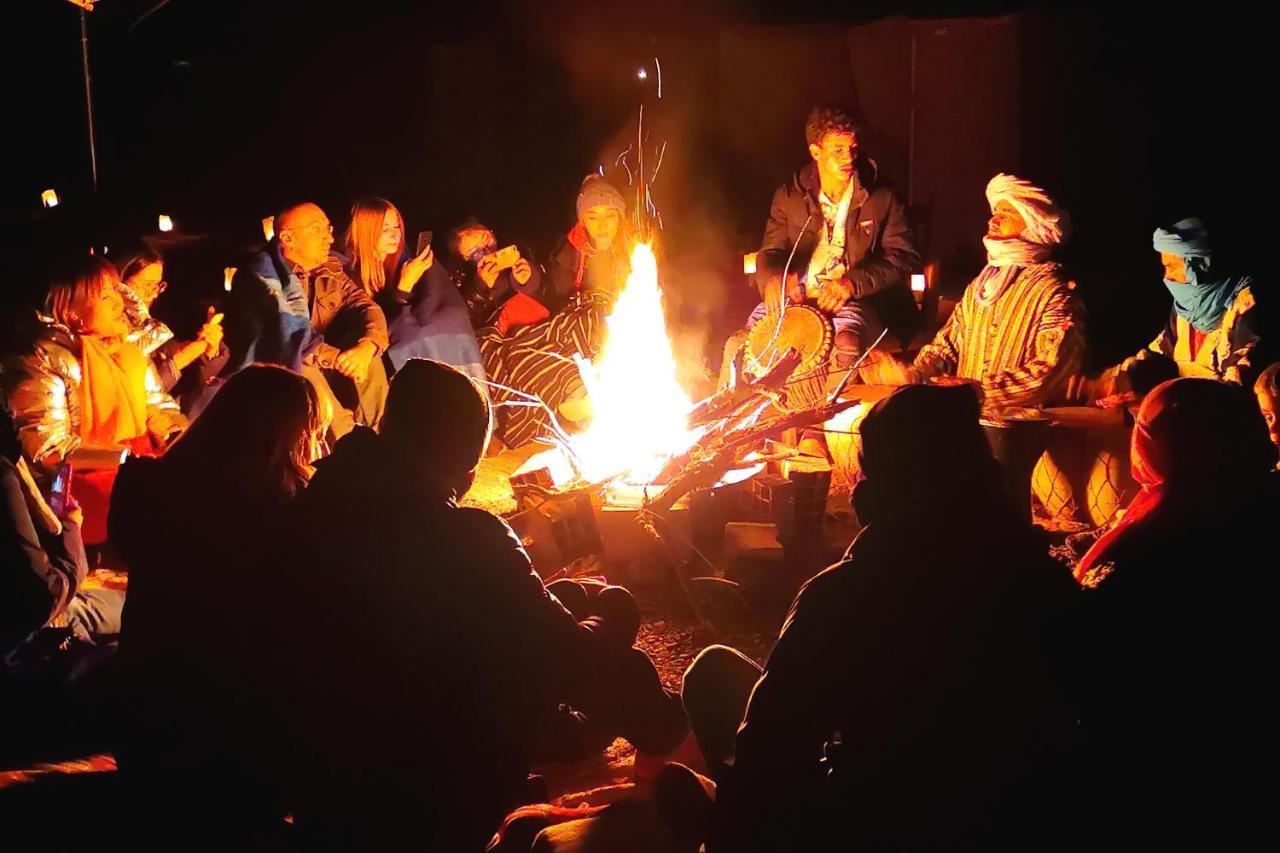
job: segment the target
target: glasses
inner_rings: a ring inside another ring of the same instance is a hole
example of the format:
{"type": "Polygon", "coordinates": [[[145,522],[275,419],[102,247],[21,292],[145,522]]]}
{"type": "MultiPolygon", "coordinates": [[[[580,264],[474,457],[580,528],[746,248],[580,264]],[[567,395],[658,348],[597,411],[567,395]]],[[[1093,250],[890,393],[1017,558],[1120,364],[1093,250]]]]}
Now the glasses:
{"type": "Polygon", "coordinates": [[[333,236],[334,232],[334,228],[332,224],[316,222],[312,222],[302,226],[296,226],[285,229],[282,233],[293,231],[310,231],[316,233],[324,233],[326,230],[329,236],[333,236]]]}

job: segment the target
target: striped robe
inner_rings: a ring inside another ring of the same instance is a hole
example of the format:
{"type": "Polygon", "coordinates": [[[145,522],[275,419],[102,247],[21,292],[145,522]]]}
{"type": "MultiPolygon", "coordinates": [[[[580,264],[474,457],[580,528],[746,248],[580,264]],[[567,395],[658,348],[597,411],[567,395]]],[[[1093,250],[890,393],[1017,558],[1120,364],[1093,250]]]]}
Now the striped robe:
{"type": "MultiPolygon", "coordinates": [[[[494,329],[485,330],[479,341],[485,372],[493,383],[536,396],[554,411],[583,386],[573,355],[577,353],[589,359],[596,357],[603,343],[611,300],[603,292],[591,290],[578,293],[562,311],[545,321],[513,330],[505,338],[494,329]]],[[[497,434],[510,447],[517,447],[551,431],[548,413],[544,408],[524,405],[527,400],[502,388],[490,386],[490,396],[496,406],[495,423],[497,434]]]]}
{"type": "Polygon", "coordinates": [[[1052,400],[1070,376],[1081,370],[1085,349],[1083,309],[1057,263],[1050,262],[1022,267],[988,268],[968,287],[961,301],[933,341],[921,350],[913,365],[923,378],[948,373],[982,383],[987,407],[1034,406],[1052,400]],[[983,299],[982,292],[992,277],[1003,277],[994,294],[983,299]]]}

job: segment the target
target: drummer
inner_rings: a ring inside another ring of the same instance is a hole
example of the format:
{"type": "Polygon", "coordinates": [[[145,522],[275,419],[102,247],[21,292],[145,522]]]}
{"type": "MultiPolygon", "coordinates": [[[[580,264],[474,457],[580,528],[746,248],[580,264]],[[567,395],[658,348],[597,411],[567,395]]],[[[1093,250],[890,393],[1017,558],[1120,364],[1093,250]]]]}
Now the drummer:
{"type": "Polygon", "coordinates": [[[1165,271],[1164,283],[1172,298],[1172,307],[1165,326],[1147,348],[1115,367],[1105,371],[1097,380],[1072,382],[1075,395],[1094,399],[1128,391],[1141,398],[1157,382],[1142,379],[1152,363],[1172,360],[1180,376],[1214,378],[1236,384],[1250,384],[1266,361],[1258,358],[1261,322],[1254,298],[1253,281],[1250,276],[1232,274],[1214,257],[1207,228],[1199,218],[1188,218],[1154,232],[1153,246],[1165,271]]]}
{"type": "MultiPolygon", "coordinates": [[[[877,180],[876,163],[858,152],[858,129],[849,114],[838,107],[816,107],[804,126],[810,160],[775,192],[758,259],[757,281],[763,299],[748,319],[748,328],[783,305],[804,303],[817,308],[834,321],[836,366],[848,366],[881,334],[885,323],[896,326],[899,316],[909,321],[915,318],[914,306],[906,283],[911,272],[919,267],[919,256],[912,242],[904,205],[894,191],[877,180]],[[787,280],[784,295],[783,274],[787,280]]],[[[733,347],[742,341],[739,335],[729,346],[733,347]]]]}
{"type": "Polygon", "coordinates": [[[1060,397],[1068,379],[1079,370],[1084,358],[1083,309],[1060,265],[1052,259],[1069,233],[1069,216],[1042,189],[1012,175],[998,174],[987,184],[986,195],[992,213],[984,240],[988,263],[967,288],[962,299],[932,342],[923,348],[909,368],[884,355],[862,370],[862,379],[873,384],[905,384],[948,374],[981,384],[987,410],[1040,405],[1060,397]]]}

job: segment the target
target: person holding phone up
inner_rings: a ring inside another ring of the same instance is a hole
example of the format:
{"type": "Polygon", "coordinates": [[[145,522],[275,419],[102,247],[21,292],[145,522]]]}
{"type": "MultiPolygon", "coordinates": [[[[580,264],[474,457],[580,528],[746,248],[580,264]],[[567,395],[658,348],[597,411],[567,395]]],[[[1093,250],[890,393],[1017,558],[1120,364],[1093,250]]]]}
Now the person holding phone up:
{"type": "Polygon", "coordinates": [[[193,340],[178,341],[169,326],[151,314],[154,303],[167,288],[163,258],[148,250],[143,250],[124,261],[120,268],[121,276],[120,293],[124,301],[125,315],[131,327],[125,339],[141,348],[151,359],[163,387],[178,399],[184,412],[193,417],[201,410],[220,384],[217,379],[226,366],[231,354],[224,342],[223,315],[210,305],[207,309],[205,320],[193,340]]]}
{"type": "Polygon", "coordinates": [[[469,308],[472,325],[477,330],[495,327],[503,334],[511,329],[545,319],[550,313],[537,297],[542,287],[542,270],[514,244],[499,248],[495,233],[481,222],[473,218],[454,228],[450,245],[459,263],[453,277],[469,308]]]}
{"type": "Polygon", "coordinates": [[[397,371],[412,357],[428,358],[450,364],[481,381],[485,378],[480,353],[473,333],[466,303],[435,256],[431,245],[433,232],[425,231],[418,233],[418,244],[412,254],[408,251],[404,218],[395,205],[385,199],[371,197],[358,199],[352,206],[350,224],[343,239],[345,268],[353,281],[362,286],[385,313],[390,343],[385,355],[390,373],[397,371]]]}

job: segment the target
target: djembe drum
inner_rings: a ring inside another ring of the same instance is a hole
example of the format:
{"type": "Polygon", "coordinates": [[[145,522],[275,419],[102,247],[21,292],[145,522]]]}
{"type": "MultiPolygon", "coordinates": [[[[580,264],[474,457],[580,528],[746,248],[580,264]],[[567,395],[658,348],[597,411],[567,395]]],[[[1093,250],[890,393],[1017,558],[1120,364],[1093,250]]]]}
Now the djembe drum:
{"type": "Polygon", "coordinates": [[[786,411],[798,411],[816,406],[824,401],[834,334],[832,323],[820,310],[807,305],[789,305],[780,316],[769,313],[752,327],[743,348],[743,371],[755,380],[767,373],[793,348],[801,355],[801,361],[782,387],[786,397],[779,401],[779,407],[786,411]]]}

